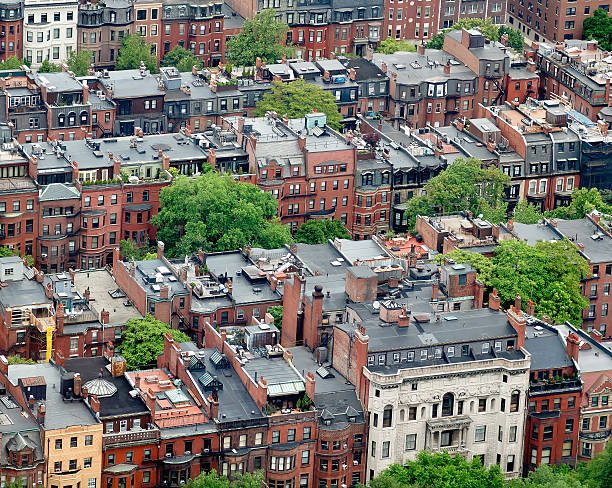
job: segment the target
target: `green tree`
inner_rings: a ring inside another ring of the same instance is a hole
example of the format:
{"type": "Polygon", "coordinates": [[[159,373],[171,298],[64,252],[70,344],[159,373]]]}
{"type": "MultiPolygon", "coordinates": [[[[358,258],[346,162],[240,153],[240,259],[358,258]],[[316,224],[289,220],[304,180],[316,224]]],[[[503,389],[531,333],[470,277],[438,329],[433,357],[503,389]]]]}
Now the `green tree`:
{"type": "Polygon", "coordinates": [[[335,129],[339,128],[342,117],[335,102],[335,98],[330,91],[324,90],[315,84],[307,83],[300,79],[289,83],[274,82],[271,92],[265,93],[262,99],[257,102],[255,116],[262,116],[268,111],[274,111],[281,116],[286,115],[290,118],[300,118],[314,110],[325,113],[327,117],[327,125],[335,129]]]}
{"type": "Polygon", "coordinates": [[[147,367],[157,361],[157,357],[164,352],[164,335],[169,331],[173,339],[178,342],[187,342],[192,341],[187,335],[180,331],[172,328],[167,324],[156,319],[152,316],[148,314],[144,318],[136,319],[130,319],[125,326],[121,336],[122,340],[119,349],[121,354],[126,360],[127,368],[131,370],[147,367]]]}
{"type": "Polygon", "coordinates": [[[187,488],[263,488],[265,485],[264,480],[263,471],[259,470],[253,473],[237,474],[231,482],[230,482],[227,477],[218,474],[216,470],[212,470],[207,472],[203,472],[187,484],[187,488]]]}
{"type": "Polygon", "coordinates": [[[78,52],[74,50],[70,52],[68,59],[66,63],[70,71],[74,72],[76,76],[83,76],[87,75],[90,66],[92,61],[92,52],[87,50],[82,50],[78,52]]]}
{"type": "Polygon", "coordinates": [[[45,59],[41,65],[38,70],[38,73],[43,73],[58,72],[62,69],[60,65],[49,62],[49,60],[45,59]]]}
{"type": "Polygon", "coordinates": [[[174,66],[181,72],[191,72],[194,65],[201,69],[203,65],[201,61],[196,57],[194,53],[181,46],[177,46],[164,56],[161,62],[161,66],[166,67],[174,66]]]}
{"type": "Polygon", "coordinates": [[[604,203],[608,205],[612,205],[612,190],[606,189],[604,189],[599,191],[602,199],[604,203]]]}
{"type": "Polygon", "coordinates": [[[281,306],[270,306],[267,311],[273,316],[274,320],[274,325],[280,330],[282,335],[282,325],[283,311],[283,307],[281,306]]]}
{"type": "Polygon", "coordinates": [[[501,25],[498,31],[500,41],[503,34],[508,34],[508,45],[516,51],[517,53],[522,54],[524,50],[525,46],[524,38],[518,29],[514,29],[505,25],[501,25]]]}
{"type": "Polygon", "coordinates": [[[543,465],[530,472],[526,478],[519,478],[515,480],[510,480],[506,482],[506,488],[587,488],[585,484],[581,483],[577,478],[577,473],[570,469],[561,469],[561,467],[543,465]]]}
{"type": "Polygon", "coordinates": [[[581,312],[588,304],[588,300],[581,295],[580,282],[582,278],[589,275],[589,269],[586,261],[578,252],[574,244],[567,240],[547,242],[539,241],[533,247],[522,241],[504,241],[497,246],[492,261],[494,265],[490,285],[498,290],[502,306],[506,308],[513,303],[517,292],[523,299],[524,304],[530,299],[534,300],[536,316],[548,315],[556,324],[568,321],[578,325],[581,321],[581,312]]]}
{"type": "Polygon", "coordinates": [[[460,159],[456,160],[445,170],[430,180],[425,186],[428,202],[430,206],[444,213],[450,213],[469,210],[476,214],[480,206],[484,203],[495,209],[501,204],[505,184],[510,182],[510,177],[493,166],[484,168],[482,161],[474,158],[460,159]]]}
{"type": "Polygon", "coordinates": [[[516,222],[526,224],[535,224],[542,220],[544,216],[540,211],[537,206],[534,205],[525,200],[518,203],[515,207],[512,219],[516,222]]]}
{"type": "Polygon", "coordinates": [[[191,179],[181,175],[169,185],[160,191],[161,211],[151,220],[158,228],[157,238],[165,243],[168,254],[172,256],[184,256],[200,249],[211,251],[223,251],[241,248],[246,245],[267,248],[278,248],[291,241],[290,231],[288,227],[279,223],[277,217],[277,202],[271,194],[260,191],[258,187],[250,183],[236,182],[231,176],[209,172],[191,179]]]}
{"type": "Polygon", "coordinates": [[[610,488],[612,485],[612,443],[608,442],[606,448],[593,459],[590,462],[581,464],[578,468],[578,478],[590,488],[610,488]]]}
{"type": "Polygon", "coordinates": [[[497,464],[489,468],[484,467],[478,458],[474,458],[470,461],[459,455],[452,457],[446,452],[429,453],[422,450],[417,456],[416,461],[408,461],[405,466],[394,464],[369,483],[371,488],[397,488],[401,487],[414,488],[503,488],[504,478],[497,464]]]}
{"type": "Polygon", "coordinates": [[[466,263],[474,267],[478,273],[478,279],[488,288],[492,288],[492,282],[494,270],[494,266],[492,260],[479,253],[475,252],[474,253],[460,249],[456,249],[445,255],[438,255],[438,262],[442,264],[445,258],[451,259],[457,263],[461,264],[466,263]]]}
{"type": "Polygon", "coordinates": [[[494,224],[498,224],[502,222],[506,222],[508,217],[507,212],[508,207],[507,202],[501,201],[496,205],[498,206],[493,206],[487,202],[483,200],[478,208],[477,214],[482,215],[482,218],[494,224]]]}
{"type": "Polygon", "coordinates": [[[11,355],[13,356],[8,356],[6,357],[10,365],[19,364],[36,364],[36,362],[31,359],[23,358],[19,356],[15,355],[11,355]]]}
{"type": "Polygon", "coordinates": [[[148,237],[147,237],[144,244],[140,247],[131,239],[120,241],[119,245],[121,257],[125,260],[130,260],[132,259],[136,261],[155,259],[157,255],[155,250],[150,246],[148,237]]]}
{"type": "Polygon", "coordinates": [[[602,49],[608,51],[612,49],[612,20],[606,10],[599,8],[593,12],[592,16],[585,18],[583,24],[583,39],[593,39],[598,41],[598,46],[602,49]]]}
{"type": "Polygon", "coordinates": [[[401,51],[416,52],[416,47],[411,43],[406,40],[398,41],[391,37],[389,37],[381,42],[376,52],[386,54],[392,54],[396,52],[401,51]]]}
{"type": "Polygon", "coordinates": [[[440,50],[443,48],[444,38],[447,32],[446,31],[442,31],[437,34],[435,34],[425,46],[428,49],[433,49],[440,50]]]}
{"type": "Polygon", "coordinates": [[[416,230],[416,221],[417,215],[426,216],[430,216],[434,214],[434,211],[430,204],[427,196],[416,196],[405,202],[404,218],[406,218],[408,231],[414,233],[416,230]]]}
{"type": "Polygon", "coordinates": [[[604,214],[612,214],[612,207],[604,202],[600,193],[596,188],[587,189],[582,188],[572,192],[572,200],[569,206],[565,207],[558,207],[551,211],[546,212],[546,217],[553,218],[558,218],[571,219],[582,218],[593,210],[597,210],[604,214]]]}
{"type": "Polygon", "coordinates": [[[24,60],[20,60],[17,56],[11,56],[1,63],[0,64],[0,70],[11,70],[20,69],[21,67],[22,66],[26,64],[24,60]]]}
{"type": "Polygon", "coordinates": [[[484,36],[493,41],[499,41],[504,33],[508,33],[509,46],[522,54],[524,47],[524,39],[522,35],[518,30],[505,26],[499,26],[493,23],[491,18],[484,20],[477,18],[464,18],[458,20],[452,27],[443,31],[438,34],[434,35],[426,45],[427,48],[434,49],[442,49],[445,35],[449,32],[453,30],[469,29],[478,28],[484,36]]]}
{"type": "Polygon", "coordinates": [[[309,220],[300,225],[297,230],[294,237],[296,242],[311,244],[324,244],[330,239],[339,238],[348,239],[352,238],[349,233],[340,220],[335,219],[333,220],[324,219],[320,220],[309,220]]]}
{"type": "Polygon", "coordinates": [[[151,73],[157,73],[157,58],[151,52],[151,46],[145,43],[144,39],[137,34],[133,34],[124,37],[122,41],[122,46],[119,51],[115,67],[119,70],[139,69],[141,61],[151,73]]]}
{"type": "Polygon", "coordinates": [[[252,19],[245,19],[242,30],[239,34],[228,41],[226,45],[226,56],[229,61],[240,66],[251,66],[255,64],[257,56],[265,63],[275,63],[285,55],[289,57],[293,54],[293,49],[285,44],[287,32],[289,28],[287,24],[277,19],[275,9],[266,9],[259,13],[252,19]]]}

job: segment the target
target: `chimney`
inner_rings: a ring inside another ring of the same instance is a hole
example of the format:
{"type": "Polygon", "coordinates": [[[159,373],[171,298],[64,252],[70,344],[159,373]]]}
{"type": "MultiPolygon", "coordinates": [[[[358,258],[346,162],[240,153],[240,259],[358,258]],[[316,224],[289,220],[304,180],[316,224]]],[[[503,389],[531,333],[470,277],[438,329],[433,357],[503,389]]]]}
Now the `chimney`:
{"type": "Polygon", "coordinates": [[[330,81],[330,74],[328,70],[325,70],[323,76],[325,82],[329,83],[330,81]]]}
{"type": "Polygon", "coordinates": [[[110,312],[104,309],[103,308],[100,314],[100,320],[102,324],[109,324],[110,316],[110,312]]]}
{"type": "Polygon", "coordinates": [[[86,303],[89,303],[90,299],[90,291],[89,287],[87,287],[84,293],[84,296],[86,303]]]}
{"type": "Polygon", "coordinates": [[[526,319],[521,310],[517,310],[514,306],[511,306],[510,310],[508,310],[507,315],[508,321],[513,328],[517,334],[517,341],[516,350],[520,350],[525,344],[526,319]]]}
{"type": "Polygon", "coordinates": [[[577,241],[576,246],[579,250],[580,252],[584,252],[584,245],[582,243],[578,243],[577,241]]]}
{"type": "Polygon", "coordinates": [[[519,294],[517,293],[515,297],[514,305],[515,309],[519,311],[522,310],[521,303],[521,298],[519,294]]]}
{"type": "Polygon", "coordinates": [[[228,294],[231,295],[232,295],[233,286],[231,277],[229,278],[226,285],[228,289],[228,294]]]}
{"type": "Polygon", "coordinates": [[[298,138],[298,142],[300,150],[303,151],[305,150],[306,138],[302,135],[301,134],[298,138]]]}
{"type": "Polygon", "coordinates": [[[513,232],[514,228],[514,224],[512,219],[509,219],[506,226],[509,231],[512,232],[513,232]]]}
{"type": "Polygon", "coordinates": [[[111,359],[111,375],[114,377],[120,377],[124,375],[126,371],[126,359],[122,356],[113,356],[111,359]]]}
{"type": "Polygon", "coordinates": [[[120,158],[115,157],[113,160],[113,176],[114,178],[118,178],[120,175],[121,167],[121,163],[119,159],[120,158]]]}
{"type": "Polygon", "coordinates": [[[64,324],[65,320],[64,307],[62,303],[59,303],[56,308],[55,320],[56,324],[56,334],[59,335],[63,335],[64,324]]]}
{"type": "Polygon", "coordinates": [[[356,77],[356,70],[354,68],[350,68],[349,71],[349,76],[350,80],[355,81],[356,77]]]}
{"type": "Polygon", "coordinates": [[[535,314],[535,307],[534,302],[530,299],[527,303],[525,312],[527,315],[534,316],[535,314]]]}
{"type": "Polygon", "coordinates": [[[315,387],[316,381],[314,376],[311,371],[306,374],[306,384],[305,386],[306,390],[306,394],[314,403],[315,397],[315,387]]]}
{"type": "Polygon", "coordinates": [[[28,402],[30,410],[33,410],[35,403],[35,397],[31,394],[30,396],[29,394],[28,402]]]}
{"type": "Polygon", "coordinates": [[[73,161],[72,164],[72,179],[73,181],[77,181],[79,172],[78,169],[78,165],[76,161],[73,161]]]}
{"type": "Polygon", "coordinates": [[[566,339],[566,350],[568,357],[574,359],[577,363],[579,353],[580,341],[579,337],[573,332],[570,332],[566,339]]]}
{"type": "Polygon", "coordinates": [[[214,399],[212,395],[209,395],[208,399],[209,407],[209,418],[214,419],[218,418],[219,416],[219,404],[218,400],[214,399]]]}
{"type": "Polygon", "coordinates": [[[283,64],[288,64],[287,58],[286,54],[283,54],[281,62],[283,64]]]}
{"type": "Polygon", "coordinates": [[[141,377],[138,375],[136,375],[134,380],[135,386],[135,388],[140,389],[141,381],[141,377]]]}
{"type": "MultiPolygon", "coordinates": [[[[186,283],[187,281],[188,266],[183,265],[180,269],[179,272],[179,276],[181,283],[186,283]]],[[[196,270],[196,274],[197,276],[197,271],[199,270],[196,270]]]]}
{"type": "Polygon", "coordinates": [[[208,158],[208,162],[213,169],[216,168],[216,152],[214,148],[210,148],[209,151],[208,158]]]}
{"type": "Polygon", "coordinates": [[[371,62],[373,61],[373,57],[374,51],[372,47],[368,44],[366,47],[366,51],[365,58],[367,61],[371,62]]]}
{"type": "Polygon", "coordinates": [[[38,407],[37,418],[38,416],[38,421],[40,425],[44,426],[45,422],[46,407],[45,403],[40,403],[38,407]]]}
{"type": "Polygon", "coordinates": [[[426,54],[425,53],[425,45],[421,43],[417,45],[417,54],[422,55],[426,54]]]}
{"type": "Polygon", "coordinates": [[[388,70],[387,63],[383,61],[381,64],[381,70],[383,73],[387,73],[387,68],[388,70]]]}
{"type": "Polygon", "coordinates": [[[493,309],[494,310],[500,310],[500,298],[498,295],[497,289],[494,288],[492,293],[489,294],[489,308],[493,309]]]}
{"type": "Polygon", "coordinates": [[[94,413],[98,416],[100,411],[100,402],[97,396],[92,394],[89,398],[90,406],[94,413]]]}
{"type": "Polygon", "coordinates": [[[508,47],[509,43],[509,37],[507,33],[504,33],[501,37],[500,41],[501,43],[504,47],[508,47]]]}
{"type": "Polygon", "coordinates": [[[433,283],[432,286],[432,301],[437,301],[438,299],[439,288],[438,283],[433,283]]]}
{"type": "Polygon", "coordinates": [[[399,284],[399,279],[396,277],[390,277],[388,280],[388,287],[391,288],[398,288],[399,284]]]}
{"type": "Polygon", "coordinates": [[[43,283],[44,279],[44,274],[42,271],[38,271],[37,269],[36,274],[36,281],[39,283],[43,283]]]}
{"type": "Polygon", "coordinates": [[[83,386],[81,390],[81,395],[83,399],[87,400],[88,396],[88,390],[86,386],[83,386]]]}
{"type": "Polygon", "coordinates": [[[82,386],[82,380],[80,374],[81,373],[75,373],[73,379],[73,391],[75,396],[77,397],[81,396],[82,386]]]}
{"type": "Polygon", "coordinates": [[[447,61],[447,62],[444,66],[443,70],[445,75],[450,75],[451,71],[451,68],[450,61],[447,61]]]}
{"type": "Polygon", "coordinates": [[[277,280],[276,276],[273,275],[271,276],[269,281],[271,290],[274,292],[276,291],[278,283],[278,278],[277,280]]]}
{"type": "Polygon", "coordinates": [[[164,255],[164,251],[165,245],[163,241],[158,241],[157,244],[157,259],[162,259],[164,255]]]}
{"type": "Polygon", "coordinates": [[[197,76],[198,74],[198,67],[197,65],[193,65],[192,68],[192,75],[197,76]]]}
{"type": "Polygon", "coordinates": [[[166,284],[162,284],[160,287],[159,295],[161,300],[168,299],[169,295],[169,289],[167,285],[166,284]]]}
{"type": "Polygon", "coordinates": [[[50,283],[47,283],[46,287],[45,288],[45,293],[47,297],[48,298],[52,299],[53,297],[53,291],[52,287],[50,283]]]}
{"type": "Polygon", "coordinates": [[[239,117],[238,120],[238,125],[237,129],[238,133],[242,134],[244,129],[244,124],[245,120],[244,117],[239,117]]]}
{"type": "Polygon", "coordinates": [[[408,327],[410,322],[410,316],[407,310],[405,305],[404,305],[400,314],[398,317],[398,327],[408,327]]]}
{"type": "Polygon", "coordinates": [[[590,337],[599,343],[603,342],[602,341],[602,335],[600,331],[595,329],[592,329],[590,333],[590,337]]]}
{"type": "Polygon", "coordinates": [[[8,375],[9,363],[5,355],[0,355],[0,371],[3,374],[8,377],[8,375]]]}
{"type": "Polygon", "coordinates": [[[479,309],[483,307],[484,295],[484,284],[480,280],[476,279],[474,283],[474,296],[473,309],[479,309]]]}
{"type": "Polygon", "coordinates": [[[256,60],[256,66],[254,66],[258,69],[260,69],[262,65],[262,61],[260,57],[257,57],[256,60]]]}
{"type": "Polygon", "coordinates": [[[162,157],[162,169],[168,171],[170,167],[170,157],[166,154],[164,153],[162,157]]]}

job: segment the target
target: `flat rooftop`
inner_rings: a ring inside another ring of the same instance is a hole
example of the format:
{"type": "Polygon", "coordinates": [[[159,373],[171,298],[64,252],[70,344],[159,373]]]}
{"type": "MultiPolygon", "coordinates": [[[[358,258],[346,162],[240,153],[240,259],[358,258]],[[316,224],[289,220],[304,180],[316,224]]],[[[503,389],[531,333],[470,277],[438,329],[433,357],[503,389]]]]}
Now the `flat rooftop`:
{"type": "Polygon", "coordinates": [[[584,249],[583,253],[586,255],[591,263],[607,263],[612,262],[612,237],[605,233],[601,232],[597,225],[587,218],[572,220],[557,220],[557,229],[569,238],[574,237],[575,241],[583,245],[584,249]]]}

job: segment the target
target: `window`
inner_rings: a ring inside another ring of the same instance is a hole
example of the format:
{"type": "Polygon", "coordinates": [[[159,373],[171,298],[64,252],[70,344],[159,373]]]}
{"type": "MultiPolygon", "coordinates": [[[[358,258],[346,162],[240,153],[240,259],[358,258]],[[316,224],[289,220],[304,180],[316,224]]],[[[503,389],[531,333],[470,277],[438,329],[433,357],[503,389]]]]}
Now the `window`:
{"type": "Polygon", "coordinates": [[[405,438],[405,450],[408,451],[412,450],[416,450],[416,434],[407,434],[405,438]]]}
{"type": "Polygon", "coordinates": [[[62,449],[62,439],[56,439],[55,442],[55,450],[62,449]]]}
{"type": "Polygon", "coordinates": [[[384,441],[382,446],[382,458],[388,458],[390,455],[390,441],[384,441]]]}
{"type": "Polygon", "coordinates": [[[543,429],[543,436],[542,440],[547,441],[548,441],[552,440],[553,436],[553,426],[545,426],[543,429]]]}
{"type": "Polygon", "coordinates": [[[566,419],[565,427],[565,431],[566,433],[570,433],[573,432],[574,424],[574,420],[573,418],[570,418],[566,419]]]}
{"type": "Polygon", "coordinates": [[[311,437],[311,427],[304,427],[303,430],[303,440],[309,440],[311,437]]]}
{"type": "Polygon", "coordinates": [[[86,435],[85,438],[85,445],[87,446],[91,446],[93,443],[93,436],[91,435],[86,435]]]}
{"type": "Polygon", "coordinates": [[[487,400],[486,398],[480,398],[478,402],[478,412],[486,412],[487,400]]]}
{"type": "Polygon", "coordinates": [[[546,447],[542,449],[541,461],[540,462],[541,465],[550,464],[551,449],[550,447],[546,447]]]}
{"type": "Polygon", "coordinates": [[[514,455],[508,455],[507,457],[506,472],[512,472],[514,471],[515,457],[514,455]]]}
{"type": "Polygon", "coordinates": [[[515,426],[510,426],[509,433],[509,442],[516,442],[517,436],[517,426],[513,425],[515,426]]]}
{"type": "Polygon", "coordinates": [[[605,416],[601,416],[599,419],[599,429],[606,429],[607,427],[607,422],[608,418],[605,416]]]}
{"type": "Polygon", "coordinates": [[[371,444],[371,455],[372,457],[376,457],[376,441],[372,441],[371,444]]]}
{"type": "Polygon", "coordinates": [[[482,425],[480,426],[476,426],[475,431],[475,442],[484,442],[486,438],[486,425],[482,425]]]}
{"type": "Polygon", "coordinates": [[[384,409],[383,414],[383,422],[382,426],[383,428],[387,427],[391,427],[392,423],[392,407],[391,405],[387,405],[384,409]]]}
{"type": "Polygon", "coordinates": [[[515,391],[511,393],[510,406],[510,412],[518,412],[519,408],[520,397],[520,393],[519,391],[515,391]]]}
{"type": "Polygon", "coordinates": [[[308,450],[304,450],[303,452],[302,450],[301,463],[303,465],[308,465],[309,463],[310,455],[310,451],[308,450]]]}
{"type": "Polygon", "coordinates": [[[272,434],[272,443],[280,443],[280,431],[273,431],[272,434]]]}

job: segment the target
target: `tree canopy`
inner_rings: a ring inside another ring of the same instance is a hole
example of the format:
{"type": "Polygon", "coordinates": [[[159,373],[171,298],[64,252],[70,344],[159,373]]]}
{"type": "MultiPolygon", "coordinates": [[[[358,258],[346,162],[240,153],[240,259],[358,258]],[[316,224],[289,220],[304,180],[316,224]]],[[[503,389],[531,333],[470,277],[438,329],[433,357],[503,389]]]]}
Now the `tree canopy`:
{"type": "Polygon", "coordinates": [[[331,92],[311,83],[307,83],[300,79],[289,83],[274,82],[271,92],[265,93],[262,99],[257,102],[255,116],[263,116],[268,111],[275,111],[281,116],[286,115],[290,118],[300,118],[314,110],[325,113],[327,117],[327,125],[335,129],[339,128],[342,117],[338,110],[334,97],[331,92]]]}
{"type": "Polygon", "coordinates": [[[62,70],[61,66],[59,64],[51,63],[49,60],[45,59],[41,65],[38,70],[38,73],[43,73],[58,72],[62,70]]]}
{"type": "Polygon", "coordinates": [[[425,46],[431,49],[442,49],[445,35],[449,32],[453,30],[469,29],[478,28],[484,36],[493,41],[500,41],[501,37],[504,33],[508,33],[508,45],[522,55],[524,48],[524,39],[521,33],[517,30],[504,25],[500,26],[492,22],[492,19],[488,18],[485,20],[478,18],[463,18],[455,22],[452,27],[445,30],[433,36],[430,41],[425,46]]]}
{"type": "Polygon", "coordinates": [[[22,66],[27,64],[25,61],[20,59],[16,56],[11,56],[1,63],[0,64],[0,70],[11,70],[18,69],[22,66]]]}
{"type": "Polygon", "coordinates": [[[224,251],[237,249],[247,245],[266,248],[278,248],[291,241],[290,227],[279,224],[277,217],[277,202],[271,194],[263,192],[253,184],[235,181],[231,176],[209,172],[196,178],[179,177],[170,185],[160,191],[161,211],[151,220],[158,228],[157,238],[165,242],[167,252],[172,256],[183,256],[201,249],[208,251],[224,251]]]}
{"type": "Polygon", "coordinates": [[[577,473],[570,469],[568,465],[556,466],[543,465],[530,472],[526,478],[519,478],[515,480],[506,481],[506,488],[587,488],[587,485],[581,483],[578,479],[577,473]]]}
{"type": "Polygon", "coordinates": [[[151,52],[151,46],[147,44],[142,37],[137,34],[132,34],[124,37],[122,41],[122,46],[119,50],[115,67],[118,70],[140,69],[141,60],[151,73],[157,73],[157,58],[151,52]]]}
{"type": "Polygon", "coordinates": [[[376,52],[384,54],[392,54],[396,52],[401,51],[416,52],[416,48],[414,44],[406,40],[398,41],[391,37],[389,37],[382,41],[376,51],[376,52]]]}
{"type": "Polygon", "coordinates": [[[216,470],[212,469],[211,471],[203,472],[194,479],[189,481],[186,488],[263,488],[264,484],[264,480],[263,471],[260,470],[253,473],[248,472],[234,476],[233,480],[231,482],[227,477],[218,474],[216,470]]]}
{"type": "Polygon", "coordinates": [[[526,305],[528,299],[532,299],[535,305],[535,315],[540,317],[547,314],[556,324],[568,321],[578,325],[581,321],[581,313],[588,304],[588,300],[581,295],[580,284],[582,277],[589,274],[588,264],[578,251],[574,244],[567,240],[551,242],[538,241],[533,247],[523,241],[510,240],[499,243],[492,258],[488,258],[461,250],[450,251],[446,256],[460,263],[469,263],[477,269],[479,278],[489,290],[496,288],[500,297],[502,307],[507,308],[513,303],[517,292],[523,299],[522,305],[526,305]]]}
{"type": "Polygon", "coordinates": [[[309,244],[324,244],[330,239],[339,238],[350,239],[351,237],[349,233],[340,220],[335,219],[333,220],[324,219],[320,220],[308,220],[299,226],[294,236],[295,241],[297,242],[309,244]]]}
{"type": "Polygon", "coordinates": [[[150,366],[157,361],[157,357],[164,352],[164,335],[169,331],[173,339],[178,342],[187,342],[192,340],[187,335],[180,331],[172,328],[167,324],[156,319],[152,316],[148,314],[144,318],[138,319],[130,319],[125,326],[121,336],[122,341],[119,350],[122,356],[125,358],[128,370],[132,370],[150,366]]]}
{"type": "Polygon", "coordinates": [[[274,325],[282,332],[283,307],[281,306],[270,306],[272,307],[268,307],[267,311],[273,316],[274,320],[274,325]]]}
{"type": "Polygon", "coordinates": [[[272,9],[266,9],[255,15],[253,19],[246,19],[243,24],[243,29],[239,34],[228,41],[226,45],[226,56],[229,61],[240,66],[254,66],[257,56],[265,63],[275,63],[285,55],[289,57],[294,52],[291,47],[285,45],[287,33],[289,29],[288,24],[276,19],[276,11],[272,9]]]}
{"type": "Polygon", "coordinates": [[[430,180],[425,186],[428,202],[431,207],[444,213],[450,213],[469,210],[476,214],[483,203],[487,204],[492,208],[496,208],[501,204],[505,185],[510,182],[510,177],[494,166],[484,167],[482,161],[474,158],[460,159],[456,160],[446,169],[430,180]]]}
{"type": "Polygon", "coordinates": [[[543,219],[543,215],[540,211],[538,207],[532,204],[525,200],[518,202],[513,211],[513,215],[512,219],[516,222],[527,224],[535,224],[543,219]]]}
{"type": "Polygon", "coordinates": [[[76,76],[84,76],[88,74],[88,70],[91,64],[92,60],[92,52],[87,50],[82,50],[78,53],[76,50],[72,50],[69,55],[68,59],[66,63],[70,71],[74,72],[76,76]]]}
{"type": "Polygon", "coordinates": [[[133,259],[136,261],[152,259],[156,259],[156,250],[149,245],[149,240],[147,236],[144,244],[142,246],[138,246],[133,240],[129,239],[125,240],[121,240],[119,244],[121,257],[125,260],[129,260],[133,259]]]}
{"type": "Polygon", "coordinates": [[[200,69],[203,65],[201,61],[196,56],[192,51],[188,50],[181,46],[178,45],[165,55],[161,62],[161,66],[166,67],[176,67],[181,72],[191,72],[194,65],[195,65],[200,69]]]}
{"type": "Polygon", "coordinates": [[[592,16],[585,18],[583,24],[583,38],[588,40],[593,39],[598,41],[598,46],[602,49],[608,51],[612,50],[612,19],[606,10],[599,8],[593,12],[592,16]]]}

